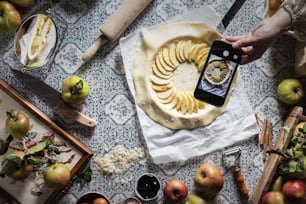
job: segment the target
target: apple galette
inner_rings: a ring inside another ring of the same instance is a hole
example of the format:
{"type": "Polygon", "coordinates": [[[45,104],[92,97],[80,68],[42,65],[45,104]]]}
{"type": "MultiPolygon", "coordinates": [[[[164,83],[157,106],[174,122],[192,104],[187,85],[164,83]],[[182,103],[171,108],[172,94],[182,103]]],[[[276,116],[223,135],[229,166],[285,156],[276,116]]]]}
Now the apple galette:
{"type": "MultiPolygon", "coordinates": [[[[162,125],[171,129],[181,129],[185,128],[190,129],[210,124],[216,117],[222,113],[227,103],[222,107],[216,107],[205,103],[194,98],[193,92],[201,73],[213,40],[222,38],[221,34],[206,24],[194,22],[182,22],[167,24],[159,27],[144,35],[143,39],[137,51],[133,73],[133,77],[136,93],[136,102],[149,117],[162,125]]],[[[210,75],[209,79],[221,83],[226,79],[229,74],[229,69],[223,66],[219,75],[223,80],[219,80],[214,76],[210,75]]]]}

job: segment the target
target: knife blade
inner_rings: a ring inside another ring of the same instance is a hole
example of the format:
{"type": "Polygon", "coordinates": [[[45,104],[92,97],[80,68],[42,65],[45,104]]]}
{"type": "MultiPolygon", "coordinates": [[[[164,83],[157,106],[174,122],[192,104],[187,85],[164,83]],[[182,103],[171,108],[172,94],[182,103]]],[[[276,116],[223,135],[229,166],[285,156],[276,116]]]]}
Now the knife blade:
{"type": "Polygon", "coordinates": [[[224,33],[225,30],[229,24],[238,12],[243,5],[246,0],[235,0],[231,7],[222,19],[220,23],[218,24],[216,28],[218,32],[222,33],[220,34],[224,33]]]}
{"type": "Polygon", "coordinates": [[[21,78],[25,82],[28,87],[34,90],[38,95],[43,97],[48,102],[50,107],[54,107],[54,109],[57,113],[60,116],[71,121],[90,127],[95,127],[97,123],[96,121],[92,119],[75,109],[69,106],[64,103],[59,92],[40,80],[30,75],[14,70],[15,71],[17,76],[21,78]]]}
{"type": "Polygon", "coordinates": [[[107,19],[101,27],[100,30],[102,34],[100,36],[85,52],[82,57],[83,64],[90,60],[102,45],[107,42],[114,42],[127,28],[139,15],[150,3],[153,0],[125,0],[114,14],[107,19]]]}

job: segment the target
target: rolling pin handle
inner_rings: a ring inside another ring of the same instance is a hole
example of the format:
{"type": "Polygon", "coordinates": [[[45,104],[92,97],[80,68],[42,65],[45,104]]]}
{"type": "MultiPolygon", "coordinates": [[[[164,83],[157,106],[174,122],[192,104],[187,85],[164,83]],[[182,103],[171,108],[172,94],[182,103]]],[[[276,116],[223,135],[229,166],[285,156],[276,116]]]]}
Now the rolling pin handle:
{"type": "Polygon", "coordinates": [[[120,37],[120,36],[127,28],[136,18],[149,4],[152,0],[124,0],[122,4],[114,14],[107,19],[100,29],[100,30],[103,34],[86,50],[82,57],[83,62],[85,63],[91,59],[98,50],[106,41],[113,42],[120,37]]]}
{"type": "Polygon", "coordinates": [[[140,14],[150,3],[153,0],[124,0],[123,2],[116,12],[106,20],[100,29],[101,32],[110,42],[114,42],[127,28],[140,14]]]}
{"type": "Polygon", "coordinates": [[[107,40],[104,36],[100,36],[85,52],[82,57],[83,62],[85,63],[91,59],[95,54],[98,50],[107,40]]]}

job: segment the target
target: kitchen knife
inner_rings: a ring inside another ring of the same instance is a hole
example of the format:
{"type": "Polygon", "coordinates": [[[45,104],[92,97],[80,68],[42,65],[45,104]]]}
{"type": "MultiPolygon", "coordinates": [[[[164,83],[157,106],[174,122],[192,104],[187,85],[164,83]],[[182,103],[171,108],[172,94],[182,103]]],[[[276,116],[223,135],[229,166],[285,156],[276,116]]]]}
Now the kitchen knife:
{"type": "Polygon", "coordinates": [[[224,33],[225,30],[228,25],[234,17],[238,12],[246,0],[235,0],[235,1],[231,7],[225,15],[221,21],[217,26],[216,28],[218,32],[222,33],[220,34],[224,33]]]}
{"type": "Polygon", "coordinates": [[[122,4],[114,14],[107,19],[100,29],[102,33],[102,34],[85,52],[82,57],[82,59],[84,63],[91,59],[95,53],[96,53],[100,46],[107,42],[107,41],[112,42],[116,40],[126,29],[136,18],[150,3],[153,0],[125,0],[122,4]]]}
{"type": "Polygon", "coordinates": [[[90,127],[95,127],[97,123],[96,121],[92,119],[75,109],[67,105],[63,102],[61,98],[61,94],[59,92],[48,85],[32,76],[23,73],[18,71],[16,71],[16,75],[20,77],[25,82],[28,87],[34,90],[39,96],[43,96],[44,99],[48,102],[50,107],[54,107],[54,109],[57,113],[58,115],[67,119],[70,121],[77,122],[80,124],[90,127]]]}
{"type": "Polygon", "coordinates": [[[58,112],[60,112],[61,115],[63,115],[71,120],[75,121],[83,125],[90,127],[95,127],[97,123],[96,121],[92,119],[80,112],[72,108],[67,106],[63,101],[64,100],[59,100],[55,108],[57,108],[58,112]]]}

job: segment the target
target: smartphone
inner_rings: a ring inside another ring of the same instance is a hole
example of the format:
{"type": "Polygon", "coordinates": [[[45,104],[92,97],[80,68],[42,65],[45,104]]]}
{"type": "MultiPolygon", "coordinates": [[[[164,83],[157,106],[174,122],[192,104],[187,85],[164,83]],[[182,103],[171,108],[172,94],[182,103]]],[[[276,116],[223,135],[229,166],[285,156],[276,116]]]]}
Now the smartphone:
{"type": "Polygon", "coordinates": [[[232,83],[234,77],[243,53],[242,49],[233,49],[231,44],[220,40],[215,40],[212,44],[211,48],[205,63],[201,74],[194,92],[194,97],[197,99],[213,105],[219,107],[223,105],[225,101],[232,83]]]}

